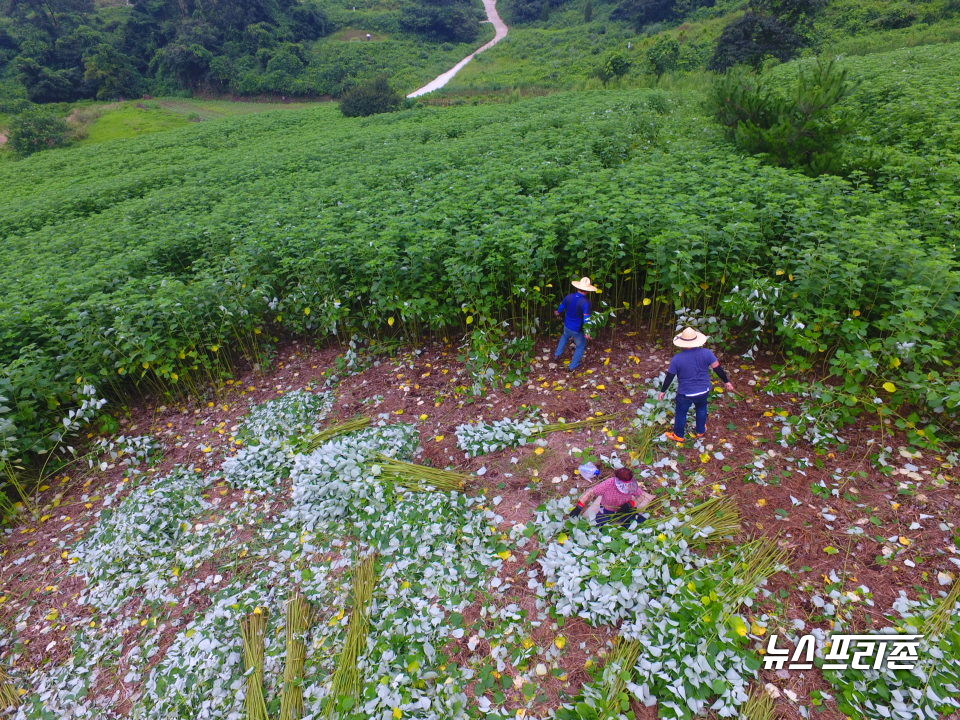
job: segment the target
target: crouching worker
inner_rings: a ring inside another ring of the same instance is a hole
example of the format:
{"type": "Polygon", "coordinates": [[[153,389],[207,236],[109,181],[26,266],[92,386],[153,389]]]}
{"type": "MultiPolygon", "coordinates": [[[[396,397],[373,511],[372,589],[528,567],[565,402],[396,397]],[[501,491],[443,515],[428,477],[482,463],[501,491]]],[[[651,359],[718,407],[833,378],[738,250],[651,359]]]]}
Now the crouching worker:
{"type": "Polygon", "coordinates": [[[603,525],[612,521],[625,525],[646,520],[646,516],[639,512],[653,500],[654,496],[642,489],[629,468],[620,468],[611,476],[586,491],[580,498],[576,506],[570,513],[570,517],[577,517],[586,509],[595,497],[600,497],[601,509],[596,516],[597,525],[603,525]]]}

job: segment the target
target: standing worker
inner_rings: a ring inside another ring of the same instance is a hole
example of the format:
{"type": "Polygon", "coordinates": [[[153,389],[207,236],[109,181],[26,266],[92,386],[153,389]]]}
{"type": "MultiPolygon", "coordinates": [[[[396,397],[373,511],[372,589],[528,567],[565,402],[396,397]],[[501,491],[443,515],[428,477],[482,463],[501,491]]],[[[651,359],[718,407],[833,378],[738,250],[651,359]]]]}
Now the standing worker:
{"type": "Polygon", "coordinates": [[[695,437],[701,437],[705,434],[708,411],[708,399],[712,389],[710,370],[714,371],[723,383],[726,390],[732,391],[735,389],[714,353],[703,346],[707,340],[707,336],[687,326],[679,335],[674,337],[673,344],[683,349],[672,358],[658,397],[663,401],[665,393],[672,383],[675,377],[679,379],[676,397],[676,412],[673,432],[664,433],[667,438],[678,443],[685,442],[685,431],[688,412],[692,404],[696,408],[695,413],[696,418],[695,437]]]}
{"type": "Polygon", "coordinates": [[[587,340],[593,340],[586,328],[590,320],[591,306],[587,293],[599,291],[591,282],[589,277],[585,277],[571,283],[578,291],[565,296],[555,313],[558,317],[564,316],[564,330],[554,355],[554,360],[560,360],[566,349],[567,345],[571,339],[575,341],[575,349],[573,357],[567,370],[571,372],[578,368],[584,354],[587,340]]]}

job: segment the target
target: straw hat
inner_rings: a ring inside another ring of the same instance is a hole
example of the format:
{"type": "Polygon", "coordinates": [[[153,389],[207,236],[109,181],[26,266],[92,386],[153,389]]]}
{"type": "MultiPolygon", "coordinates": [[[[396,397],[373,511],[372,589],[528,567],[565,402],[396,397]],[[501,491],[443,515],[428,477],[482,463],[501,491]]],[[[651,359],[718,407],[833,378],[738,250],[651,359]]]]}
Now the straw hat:
{"type": "Polygon", "coordinates": [[[686,327],[682,332],[674,337],[673,342],[675,346],[682,348],[694,348],[703,346],[709,337],[690,327],[686,327]]]}
{"type": "Polygon", "coordinates": [[[572,285],[576,288],[583,291],[590,292],[594,292],[599,291],[591,282],[589,277],[584,276],[581,280],[572,282],[572,285]]]}

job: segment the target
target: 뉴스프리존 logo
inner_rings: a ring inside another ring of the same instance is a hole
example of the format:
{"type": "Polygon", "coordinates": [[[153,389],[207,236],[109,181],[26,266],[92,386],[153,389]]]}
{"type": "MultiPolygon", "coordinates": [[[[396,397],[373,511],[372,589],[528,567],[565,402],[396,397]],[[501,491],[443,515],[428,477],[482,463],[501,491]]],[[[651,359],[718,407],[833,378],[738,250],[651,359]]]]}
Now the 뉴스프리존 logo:
{"type": "MultiPolygon", "coordinates": [[[[859,670],[902,669],[912,669],[919,660],[918,651],[921,635],[869,634],[835,634],[830,637],[831,644],[823,658],[822,670],[844,670],[850,668],[859,670]]],[[[792,654],[789,649],[777,646],[779,635],[773,634],[769,638],[763,662],[764,669],[784,669],[805,670],[813,668],[816,637],[812,635],[801,635],[792,654]]]]}

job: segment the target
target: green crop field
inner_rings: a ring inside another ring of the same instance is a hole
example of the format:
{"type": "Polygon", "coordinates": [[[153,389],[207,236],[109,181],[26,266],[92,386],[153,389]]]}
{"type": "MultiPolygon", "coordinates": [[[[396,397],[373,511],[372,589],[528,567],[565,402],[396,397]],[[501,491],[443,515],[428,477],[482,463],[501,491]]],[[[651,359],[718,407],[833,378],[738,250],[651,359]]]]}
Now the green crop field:
{"type": "MultiPolygon", "coordinates": [[[[66,402],[78,375],[116,393],[132,386],[170,388],[219,361],[217,348],[253,346],[278,332],[410,336],[464,329],[467,315],[530,323],[543,315],[553,298],[545,284],[584,271],[611,287],[610,305],[652,300],[641,316],[656,325],[681,307],[724,314],[728,322],[789,354],[801,366],[847,380],[852,394],[892,381],[915,406],[938,415],[957,402],[957,379],[948,359],[956,356],[957,127],[955,108],[960,46],[945,44],[850,60],[850,71],[863,82],[847,105],[863,114],[862,132],[884,160],[874,179],[811,178],[740,156],[702,112],[699,95],[653,91],[561,95],[500,107],[412,110],[368,120],[343,120],[331,106],[229,119],[137,139],[42,154],[2,168],[3,240],[0,290],[8,301],[0,316],[0,353],[16,426],[14,448],[33,441],[54,397],[66,402]]],[[[791,64],[775,71],[774,80],[788,82],[791,64]]]]}

